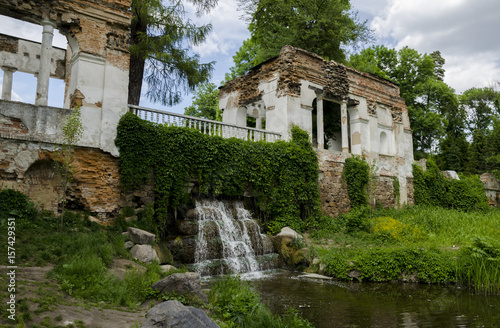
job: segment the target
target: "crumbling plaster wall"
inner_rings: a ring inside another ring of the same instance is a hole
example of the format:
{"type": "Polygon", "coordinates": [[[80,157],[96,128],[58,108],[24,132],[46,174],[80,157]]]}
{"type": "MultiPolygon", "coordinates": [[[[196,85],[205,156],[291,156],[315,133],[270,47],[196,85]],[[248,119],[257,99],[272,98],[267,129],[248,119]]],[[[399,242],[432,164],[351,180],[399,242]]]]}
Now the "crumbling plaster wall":
{"type": "Polygon", "coordinates": [[[361,72],[332,61],[326,61],[319,56],[301,49],[285,46],[278,57],[270,60],[254,68],[246,75],[228,82],[219,92],[220,107],[223,111],[223,121],[245,127],[247,108],[258,102],[265,110],[266,130],[280,132],[285,140],[291,138],[289,133],[292,123],[312,134],[312,121],[313,101],[320,96],[326,100],[339,103],[346,102],[349,115],[349,154],[318,150],[320,165],[320,188],[324,210],[330,214],[337,214],[350,206],[345,200],[345,193],[338,187],[341,173],[337,172],[339,167],[343,167],[346,158],[353,155],[364,155],[370,164],[376,164],[381,186],[377,187],[376,198],[384,207],[394,203],[393,188],[392,181],[397,177],[400,185],[400,203],[412,203],[413,192],[411,183],[413,158],[412,137],[406,105],[400,96],[398,86],[389,81],[374,75],[361,72]]]}
{"type": "Polygon", "coordinates": [[[82,119],[84,126],[84,135],[80,142],[82,146],[96,147],[114,154],[119,155],[114,142],[118,120],[127,110],[129,55],[128,44],[130,23],[132,15],[130,9],[130,0],[69,0],[39,1],[35,0],[25,1],[0,0],[0,14],[41,25],[47,21],[53,23],[60,32],[67,37],[69,46],[66,57],[66,89],[64,107],[68,109],[80,104],[82,111],[82,119]]]}

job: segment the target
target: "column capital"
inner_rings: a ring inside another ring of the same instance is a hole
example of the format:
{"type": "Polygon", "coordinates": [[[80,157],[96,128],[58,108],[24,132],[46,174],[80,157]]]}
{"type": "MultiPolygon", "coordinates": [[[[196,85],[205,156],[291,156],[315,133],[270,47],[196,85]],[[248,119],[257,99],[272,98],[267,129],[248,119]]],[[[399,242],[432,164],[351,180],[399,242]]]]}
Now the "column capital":
{"type": "Polygon", "coordinates": [[[17,70],[17,68],[9,66],[1,66],[0,68],[5,72],[16,72],[17,70]]]}

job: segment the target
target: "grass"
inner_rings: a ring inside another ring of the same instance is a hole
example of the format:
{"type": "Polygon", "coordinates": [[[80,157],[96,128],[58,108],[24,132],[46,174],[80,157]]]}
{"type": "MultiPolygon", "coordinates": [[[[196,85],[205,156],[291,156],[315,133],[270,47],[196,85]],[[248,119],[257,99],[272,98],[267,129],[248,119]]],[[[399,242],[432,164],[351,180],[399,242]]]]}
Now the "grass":
{"type": "Polygon", "coordinates": [[[211,288],[209,296],[210,305],[215,313],[221,327],[265,328],[313,328],[312,324],[298,316],[297,312],[292,309],[282,317],[272,314],[266,306],[262,303],[259,295],[252,290],[248,282],[241,281],[238,276],[226,276],[216,281],[215,285],[211,288]]]}
{"type": "MultiPolygon", "coordinates": [[[[312,238],[311,255],[320,259],[325,273],[341,279],[379,281],[415,281],[431,283],[457,283],[470,286],[479,293],[500,294],[500,214],[500,210],[494,209],[485,211],[465,212],[435,207],[423,207],[416,206],[400,209],[381,210],[372,212],[366,209],[353,211],[329,222],[323,219],[326,228],[309,232],[312,238]]],[[[315,265],[311,271],[319,269],[319,265],[315,265]]]]}

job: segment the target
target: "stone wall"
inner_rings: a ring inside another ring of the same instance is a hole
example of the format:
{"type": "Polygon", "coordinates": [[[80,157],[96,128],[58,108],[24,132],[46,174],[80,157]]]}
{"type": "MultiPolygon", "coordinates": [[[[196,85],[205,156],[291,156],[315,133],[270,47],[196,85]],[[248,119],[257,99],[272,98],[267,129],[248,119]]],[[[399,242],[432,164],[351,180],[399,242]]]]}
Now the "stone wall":
{"type": "MultiPolygon", "coordinates": [[[[346,184],[342,179],[342,175],[345,159],[352,155],[346,154],[333,154],[326,151],[318,152],[319,164],[319,187],[321,206],[323,213],[335,217],[343,213],[347,213],[351,208],[346,184]]],[[[397,176],[379,175],[376,179],[374,195],[376,203],[372,206],[381,206],[384,208],[394,207],[398,206],[397,202],[397,198],[394,191],[394,181],[397,176]]],[[[413,179],[411,178],[406,182],[408,193],[408,204],[413,204],[413,179]]]]}

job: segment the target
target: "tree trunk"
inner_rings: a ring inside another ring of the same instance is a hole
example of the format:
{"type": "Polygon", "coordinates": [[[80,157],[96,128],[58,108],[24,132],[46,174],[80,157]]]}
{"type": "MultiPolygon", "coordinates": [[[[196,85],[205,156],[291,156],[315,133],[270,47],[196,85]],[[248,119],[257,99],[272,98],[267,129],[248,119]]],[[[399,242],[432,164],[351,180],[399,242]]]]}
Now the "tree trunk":
{"type": "MultiPolygon", "coordinates": [[[[129,75],[128,98],[128,104],[135,105],[139,105],[141,93],[145,64],[145,59],[143,55],[137,54],[132,54],[131,52],[130,61],[129,75]]],[[[139,18],[134,17],[133,22],[131,26],[131,45],[137,44],[139,43],[139,39],[138,32],[147,33],[147,25],[142,23],[139,18]]]]}

